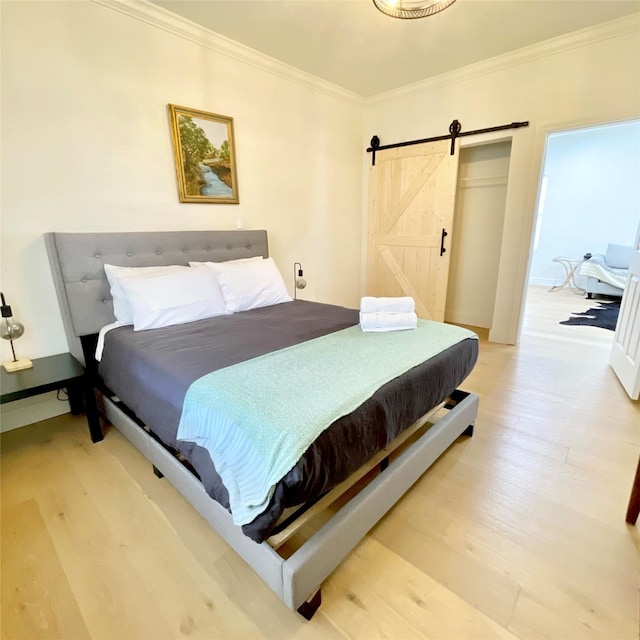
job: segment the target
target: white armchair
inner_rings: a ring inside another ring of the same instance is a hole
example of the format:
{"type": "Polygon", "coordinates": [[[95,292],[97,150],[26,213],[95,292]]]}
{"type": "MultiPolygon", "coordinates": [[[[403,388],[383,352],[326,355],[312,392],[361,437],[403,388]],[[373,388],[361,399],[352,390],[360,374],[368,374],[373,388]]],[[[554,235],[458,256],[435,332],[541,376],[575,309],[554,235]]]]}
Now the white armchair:
{"type": "Polygon", "coordinates": [[[605,254],[596,254],[584,261],[580,267],[579,274],[586,277],[585,291],[587,298],[592,298],[593,294],[600,294],[616,296],[622,296],[627,279],[630,260],[634,249],[630,246],[609,244],[605,254]]]}

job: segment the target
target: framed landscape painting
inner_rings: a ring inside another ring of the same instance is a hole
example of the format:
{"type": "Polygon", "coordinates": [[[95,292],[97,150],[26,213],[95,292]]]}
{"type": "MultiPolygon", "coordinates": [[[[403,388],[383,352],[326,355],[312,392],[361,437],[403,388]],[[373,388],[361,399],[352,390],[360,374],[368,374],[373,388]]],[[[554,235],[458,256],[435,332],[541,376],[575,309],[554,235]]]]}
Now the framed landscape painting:
{"type": "Polygon", "coordinates": [[[194,203],[208,203],[239,204],[239,198],[234,145],[233,118],[170,104],[169,109],[179,196],[181,202],[194,203]]]}

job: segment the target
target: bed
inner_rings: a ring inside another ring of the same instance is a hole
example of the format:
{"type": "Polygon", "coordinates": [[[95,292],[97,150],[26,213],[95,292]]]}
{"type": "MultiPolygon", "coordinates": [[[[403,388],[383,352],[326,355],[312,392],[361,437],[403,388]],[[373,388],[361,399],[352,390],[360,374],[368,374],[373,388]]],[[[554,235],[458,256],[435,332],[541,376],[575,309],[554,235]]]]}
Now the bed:
{"type": "MultiPolygon", "coordinates": [[[[467,337],[386,383],[355,410],[331,423],[305,452],[296,465],[277,484],[263,513],[249,522],[238,526],[229,510],[229,496],[211,457],[201,445],[176,438],[181,403],[206,366],[206,344],[225,345],[224,354],[215,349],[221,370],[237,363],[250,365],[266,357],[357,330],[358,312],[340,307],[297,301],[173,327],[135,332],[129,327],[118,327],[106,335],[103,359],[98,367],[94,357],[98,330],[114,321],[112,298],[104,270],[104,263],[126,266],[185,265],[192,261],[215,262],[269,255],[266,231],[183,231],[138,233],[49,233],[45,239],[70,351],[84,363],[93,385],[103,394],[105,416],[151,461],[158,476],[165,476],[288,606],[310,619],[320,603],[320,584],[368,531],[461,434],[471,435],[477,412],[478,397],[457,388],[476,362],[478,341],[467,337]],[[295,549],[279,552],[316,513],[351,490],[354,495],[295,549]],[[158,365],[166,372],[160,378],[150,363],[161,362],[155,350],[160,343],[175,366],[158,365]],[[188,351],[198,353],[197,363],[182,364],[185,345],[188,351]],[[133,357],[133,346],[140,341],[147,352],[133,357]],[[366,477],[368,482],[356,493],[352,486],[366,477]],[[128,358],[134,366],[123,366],[128,358]]],[[[93,425],[92,439],[97,442],[103,436],[93,425]]]]}

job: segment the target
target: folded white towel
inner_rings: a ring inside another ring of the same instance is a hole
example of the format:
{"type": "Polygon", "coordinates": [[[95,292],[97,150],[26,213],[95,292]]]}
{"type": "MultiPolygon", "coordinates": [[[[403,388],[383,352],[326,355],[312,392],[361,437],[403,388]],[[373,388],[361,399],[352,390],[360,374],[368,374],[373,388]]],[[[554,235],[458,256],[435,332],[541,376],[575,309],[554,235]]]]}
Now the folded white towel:
{"type": "Polygon", "coordinates": [[[385,313],[381,312],[375,313],[364,313],[360,312],[360,325],[363,332],[380,332],[387,331],[408,330],[417,328],[417,316],[414,312],[396,313],[385,313]]]}
{"type": "Polygon", "coordinates": [[[398,313],[411,313],[415,311],[415,300],[411,297],[376,297],[366,296],[361,298],[360,309],[361,313],[391,312],[398,313]]]}

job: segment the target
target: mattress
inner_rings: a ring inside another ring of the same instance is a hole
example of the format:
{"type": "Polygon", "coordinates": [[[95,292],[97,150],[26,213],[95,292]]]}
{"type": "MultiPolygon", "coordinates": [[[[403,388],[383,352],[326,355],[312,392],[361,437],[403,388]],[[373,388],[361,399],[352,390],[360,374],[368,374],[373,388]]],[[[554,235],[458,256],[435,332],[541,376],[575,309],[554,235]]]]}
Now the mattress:
{"type": "MultiPolygon", "coordinates": [[[[228,494],[207,451],[193,443],[178,441],[176,436],[184,399],[191,384],[207,373],[358,324],[358,310],[303,301],[296,301],[254,310],[151,331],[134,332],[131,327],[119,327],[107,333],[99,372],[106,386],[165,444],[180,451],[195,470],[208,494],[225,507],[229,506],[228,494]]],[[[267,508],[253,521],[242,526],[243,532],[258,543],[269,537],[284,509],[315,499],[346,478],[408,426],[447,397],[471,371],[477,359],[478,348],[476,339],[465,339],[386,384],[354,411],[331,424],[307,450],[300,460],[277,485],[267,508]]]]}

